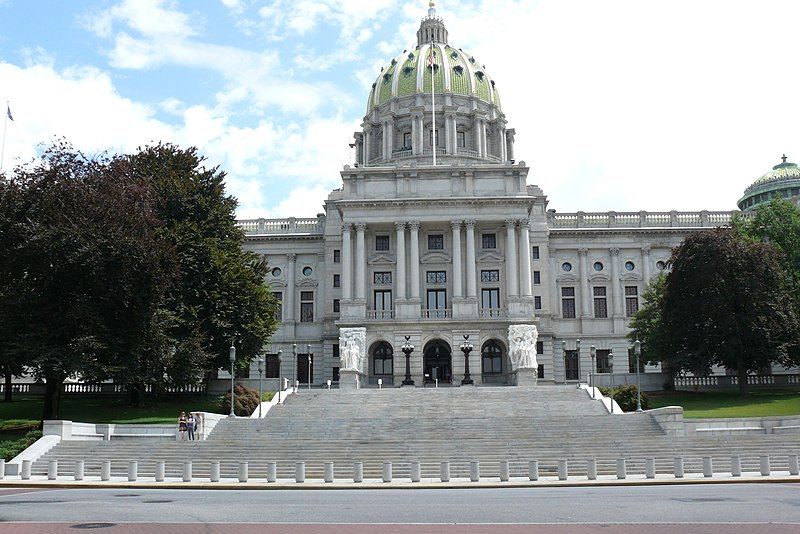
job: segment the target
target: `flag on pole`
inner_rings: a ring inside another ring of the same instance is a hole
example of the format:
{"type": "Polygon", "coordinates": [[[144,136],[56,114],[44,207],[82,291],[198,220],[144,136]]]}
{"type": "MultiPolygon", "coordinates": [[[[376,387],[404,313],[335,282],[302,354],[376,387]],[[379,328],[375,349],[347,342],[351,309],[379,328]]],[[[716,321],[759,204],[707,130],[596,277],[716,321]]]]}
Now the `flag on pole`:
{"type": "Polygon", "coordinates": [[[7,118],[12,121],[14,121],[14,119],[11,113],[9,104],[7,102],[7,118]]]}

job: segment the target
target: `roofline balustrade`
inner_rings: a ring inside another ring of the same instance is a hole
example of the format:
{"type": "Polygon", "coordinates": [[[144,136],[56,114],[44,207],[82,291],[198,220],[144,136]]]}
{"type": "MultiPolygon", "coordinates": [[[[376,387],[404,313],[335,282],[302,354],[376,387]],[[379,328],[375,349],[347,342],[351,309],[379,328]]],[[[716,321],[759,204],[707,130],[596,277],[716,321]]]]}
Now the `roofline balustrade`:
{"type": "Polygon", "coordinates": [[[266,219],[238,220],[236,223],[239,228],[243,229],[246,235],[272,235],[313,234],[323,234],[325,220],[324,215],[316,218],[297,218],[291,217],[283,219],[266,219]]]}
{"type": "Polygon", "coordinates": [[[645,211],[635,212],[592,212],[560,213],[552,211],[547,212],[548,226],[553,229],[560,229],[579,228],[583,229],[622,228],[710,228],[722,226],[730,226],[734,217],[738,215],[747,216],[737,210],[727,211],[711,211],[687,212],[674,210],[667,212],[649,212],[645,211]]]}

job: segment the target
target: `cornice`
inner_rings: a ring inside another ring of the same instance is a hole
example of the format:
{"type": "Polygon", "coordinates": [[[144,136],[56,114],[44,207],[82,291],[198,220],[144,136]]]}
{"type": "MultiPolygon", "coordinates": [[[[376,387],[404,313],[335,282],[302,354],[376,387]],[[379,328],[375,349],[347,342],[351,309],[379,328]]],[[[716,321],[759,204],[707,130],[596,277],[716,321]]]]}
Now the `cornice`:
{"type": "Polygon", "coordinates": [[[616,235],[633,234],[670,235],[683,234],[705,230],[709,231],[715,229],[711,227],[631,227],[624,228],[549,228],[549,236],[556,236],[595,235],[616,235]]]}
{"type": "Polygon", "coordinates": [[[266,234],[264,235],[246,235],[244,239],[245,242],[259,242],[282,241],[323,241],[326,235],[322,234],[266,234]]]}
{"type": "Polygon", "coordinates": [[[405,206],[452,205],[513,205],[515,206],[522,205],[526,206],[534,204],[536,198],[531,196],[499,197],[456,196],[458,197],[444,197],[436,198],[432,197],[424,198],[398,198],[376,199],[358,199],[340,200],[333,202],[338,209],[347,208],[354,208],[375,207],[384,208],[388,206],[405,206]]]}

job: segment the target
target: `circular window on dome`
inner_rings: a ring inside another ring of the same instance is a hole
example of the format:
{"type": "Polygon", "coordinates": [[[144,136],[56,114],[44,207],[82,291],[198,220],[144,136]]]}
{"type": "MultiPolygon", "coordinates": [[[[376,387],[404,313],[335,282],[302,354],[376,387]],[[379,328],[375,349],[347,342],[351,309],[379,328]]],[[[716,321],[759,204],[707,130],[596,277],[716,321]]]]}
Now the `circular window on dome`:
{"type": "Polygon", "coordinates": [[[462,66],[460,65],[458,65],[454,67],[454,71],[456,75],[461,76],[463,76],[464,70],[462,66]]]}
{"type": "Polygon", "coordinates": [[[383,82],[384,84],[388,84],[391,79],[391,75],[390,73],[386,73],[383,77],[383,82]]]}
{"type": "Polygon", "coordinates": [[[625,264],[625,269],[628,271],[632,271],[635,269],[635,265],[633,262],[629,261],[628,260],[625,264]]]}
{"type": "Polygon", "coordinates": [[[403,70],[404,75],[409,76],[410,76],[413,71],[413,68],[410,66],[405,66],[403,70]]]}
{"type": "Polygon", "coordinates": [[[271,273],[273,277],[278,277],[282,274],[282,270],[280,268],[276,267],[272,269],[271,273]]]}
{"type": "Polygon", "coordinates": [[[313,273],[313,269],[309,266],[307,266],[303,268],[302,273],[305,276],[309,276],[313,273]]]}
{"type": "Polygon", "coordinates": [[[662,271],[666,269],[666,263],[663,261],[658,261],[656,265],[658,269],[662,271]]]}
{"type": "Polygon", "coordinates": [[[564,272],[569,272],[572,270],[572,266],[571,263],[567,262],[564,262],[561,267],[564,272]]]}
{"type": "Polygon", "coordinates": [[[602,271],[604,268],[604,267],[603,263],[599,262],[595,262],[593,265],[594,270],[598,272],[602,271]]]}
{"type": "Polygon", "coordinates": [[[450,57],[454,59],[458,59],[458,55],[457,52],[453,51],[450,55],[450,57]]]}
{"type": "Polygon", "coordinates": [[[484,74],[482,71],[478,71],[474,74],[476,74],[476,77],[480,80],[478,81],[483,81],[484,79],[484,74]]]}

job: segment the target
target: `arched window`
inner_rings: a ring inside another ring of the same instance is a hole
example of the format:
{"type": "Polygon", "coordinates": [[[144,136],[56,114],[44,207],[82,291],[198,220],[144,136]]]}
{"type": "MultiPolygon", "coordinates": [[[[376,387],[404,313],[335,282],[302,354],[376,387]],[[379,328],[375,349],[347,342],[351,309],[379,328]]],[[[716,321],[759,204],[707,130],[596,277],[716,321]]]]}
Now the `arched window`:
{"type": "Polygon", "coordinates": [[[481,356],[482,354],[482,373],[485,375],[495,375],[503,373],[502,350],[500,346],[496,341],[490,340],[483,345],[481,356]]]}
{"type": "Polygon", "coordinates": [[[376,376],[393,376],[393,350],[391,345],[386,342],[382,342],[373,350],[373,374],[376,376]]]}

